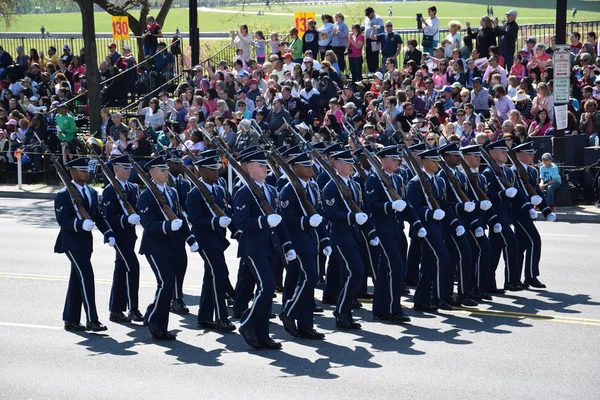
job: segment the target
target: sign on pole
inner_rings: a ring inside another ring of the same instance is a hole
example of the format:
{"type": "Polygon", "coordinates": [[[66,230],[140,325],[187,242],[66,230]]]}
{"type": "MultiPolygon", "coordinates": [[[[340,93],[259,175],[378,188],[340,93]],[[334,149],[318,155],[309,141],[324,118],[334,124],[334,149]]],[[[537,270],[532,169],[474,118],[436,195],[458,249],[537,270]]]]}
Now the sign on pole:
{"type": "Polygon", "coordinates": [[[308,20],[311,19],[315,20],[315,12],[294,12],[294,25],[298,30],[298,35],[301,39],[308,28],[308,20]]]}
{"type": "Polygon", "coordinates": [[[555,104],[565,104],[569,102],[570,96],[570,78],[555,78],[553,82],[554,85],[553,90],[554,100],[555,104]]]}
{"type": "Polygon", "coordinates": [[[129,31],[128,16],[112,16],[112,28],[113,40],[129,40],[130,38],[129,31]]]}
{"type": "Polygon", "coordinates": [[[553,57],[554,75],[555,78],[569,78],[571,73],[571,60],[570,45],[556,45],[554,55],[553,57]]]}

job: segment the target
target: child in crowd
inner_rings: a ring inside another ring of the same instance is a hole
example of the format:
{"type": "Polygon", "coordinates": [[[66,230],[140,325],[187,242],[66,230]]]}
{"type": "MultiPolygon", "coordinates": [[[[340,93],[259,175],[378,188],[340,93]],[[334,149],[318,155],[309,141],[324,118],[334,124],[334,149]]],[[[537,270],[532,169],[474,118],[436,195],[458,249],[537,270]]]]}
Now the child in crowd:
{"type": "Polygon", "coordinates": [[[265,40],[263,32],[259,30],[258,29],[255,33],[255,40],[253,43],[255,50],[257,60],[258,64],[264,64],[264,63],[266,59],[266,40],[265,40]]]}
{"type": "Polygon", "coordinates": [[[516,54],[518,55],[515,55],[513,61],[513,65],[510,70],[510,75],[513,75],[520,79],[526,76],[526,69],[525,65],[522,64],[523,58],[520,54],[516,54]]]}
{"type": "Polygon", "coordinates": [[[516,76],[512,75],[510,76],[509,76],[507,81],[508,83],[507,92],[507,96],[510,98],[514,98],[512,97],[516,96],[519,84],[519,80],[516,76]]]}
{"type": "Polygon", "coordinates": [[[540,175],[540,181],[539,183],[540,189],[546,193],[546,200],[551,210],[554,211],[554,193],[561,185],[561,179],[558,168],[552,161],[552,156],[549,152],[542,155],[542,164],[539,171],[540,175]]]}
{"type": "Polygon", "coordinates": [[[270,36],[270,42],[269,40],[271,52],[272,56],[274,54],[278,56],[281,60],[281,53],[279,49],[280,40],[277,32],[272,32],[270,36]]]}

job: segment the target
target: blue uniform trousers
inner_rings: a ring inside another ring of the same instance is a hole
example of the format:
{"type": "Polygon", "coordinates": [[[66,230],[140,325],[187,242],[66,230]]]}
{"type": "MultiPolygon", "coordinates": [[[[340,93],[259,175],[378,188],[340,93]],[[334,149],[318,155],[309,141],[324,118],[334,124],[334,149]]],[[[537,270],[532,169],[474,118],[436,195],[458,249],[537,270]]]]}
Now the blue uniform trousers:
{"type": "Polygon", "coordinates": [[[405,261],[402,256],[400,238],[395,236],[383,235],[379,237],[380,239],[380,246],[379,250],[380,254],[379,264],[375,284],[373,307],[373,315],[381,315],[395,314],[401,312],[401,291],[405,274],[405,261]]]}
{"type": "Polygon", "coordinates": [[[299,329],[308,330],[312,330],[313,324],[314,288],[318,279],[316,257],[314,254],[302,253],[297,253],[298,257],[296,261],[289,263],[286,278],[286,284],[285,288],[287,291],[287,277],[290,273],[290,266],[294,266],[296,278],[296,282],[291,295],[284,303],[283,310],[287,316],[296,320],[299,329]]]}
{"type": "Polygon", "coordinates": [[[71,270],[65,304],[63,314],[63,320],[67,322],[79,323],[81,316],[81,308],[83,304],[86,315],[86,321],[97,321],[98,317],[95,302],[94,274],[91,262],[91,252],[79,252],[65,251],[71,263],[71,270]]]}
{"type": "Polygon", "coordinates": [[[272,299],[275,289],[275,280],[271,264],[274,260],[270,257],[260,256],[244,256],[243,258],[247,268],[251,273],[254,279],[257,288],[251,308],[245,311],[241,319],[241,324],[246,328],[254,330],[258,340],[265,340],[269,339],[269,319],[272,309],[272,299]]]}
{"type": "Polygon", "coordinates": [[[412,239],[409,246],[408,251],[406,271],[405,281],[411,281],[416,282],[419,278],[419,267],[421,263],[422,255],[421,241],[417,239],[412,239]]]}
{"type": "Polygon", "coordinates": [[[235,289],[235,296],[233,306],[233,313],[242,313],[248,309],[248,302],[252,299],[254,287],[254,280],[251,272],[246,265],[244,258],[241,258],[238,270],[237,279],[235,289]]]}
{"type": "Polygon", "coordinates": [[[213,314],[216,319],[223,319],[228,318],[228,313],[225,300],[228,282],[227,273],[227,267],[223,251],[215,249],[202,249],[199,251],[204,263],[204,275],[199,305],[198,321],[213,321],[213,314]]]}
{"type": "Polygon", "coordinates": [[[492,248],[491,260],[489,276],[489,280],[486,289],[496,289],[495,272],[499,262],[501,252],[506,265],[505,270],[505,283],[515,283],[520,281],[519,264],[519,245],[517,237],[511,228],[509,224],[502,223],[502,231],[499,233],[490,233],[490,240],[492,248]]]}
{"type": "Polygon", "coordinates": [[[458,293],[462,295],[470,294],[472,290],[472,273],[471,250],[468,237],[470,232],[466,232],[462,236],[450,235],[446,240],[446,242],[450,257],[450,268],[451,272],[448,280],[444,282],[444,285],[449,285],[449,290],[451,294],[453,290],[454,275],[453,272],[457,270],[458,293]]]}
{"type": "Polygon", "coordinates": [[[139,308],[138,297],[140,268],[135,249],[135,242],[126,242],[124,243],[116,243],[115,248],[116,254],[111,293],[109,303],[109,308],[110,312],[123,312],[127,310],[135,310],[139,308]]]}
{"type": "Polygon", "coordinates": [[[337,315],[351,315],[351,305],[361,284],[365,271],[360,255],[358,247],[336,245],[333,250],[338,264],[341,271],[340,290],[336,308],[337,315]]]}
{"type": "Polygon", "coordinates": [[[490,269],[490,260],[492,252],[490,241],[486,235],[476,238],[473,232],[469,232],[469,240],[471,251],[471,258],[473,267],[472,272],[472,277],[473,287],[484,289],[486,288],[489,281],[490,269]]]}
{"type": "Polygon", "coordinates": [[[541,256],[541,238],[533,220],[520,220],[515,223],[515,230],[517,238],[519,242],[519,259],[518,263],[519,269],[519,278],[521,275],[521,266],[524,268],[525,278],[530,279],[539,276],[539,264],[541,256]]]}
{"type": "Polygon", "coordinates": [[[173,266],[174,280],[173,299],[183,299],[183,283],[185,276],[187,268],[188,260],[187,253],[184,247],[179,250],[175,250],[175,253],[173,266]]]}
{"type": "Polygon", "coordinates": [[[175,267],[176,257],[170,256],[146,254],[146,257],[155,276],[157,281],[157,288],[153,303],[148,306],[145,316],[145,319],[150,323],[157,324],[160,329],[167,331],[168,329],[170,302],[172,295],[172,289],[175,284],[175,277],[174,273],[175,267]]]}
{"type": "Polygon", "coordinates": [[[336,259],[336,252],[332,250],[332,254],[329,258],[327,267],[326,271],[326,275],[325,284],[323,290],[323,297],[337,300],[340,290],[341,272],[340,267],[336,259]]]}
{"type": "Polygon", "coordinates": [[[448,292],[448,289],[442,284],[451,274],[448,251],[444,243],[441,232],[435,230],[427,227],[428,235],[421,239],[422,259],[418,283],[413,298],[415,303],[431,304],[432,298],[438,299],[450,296],[452,292],[448,292]]]}

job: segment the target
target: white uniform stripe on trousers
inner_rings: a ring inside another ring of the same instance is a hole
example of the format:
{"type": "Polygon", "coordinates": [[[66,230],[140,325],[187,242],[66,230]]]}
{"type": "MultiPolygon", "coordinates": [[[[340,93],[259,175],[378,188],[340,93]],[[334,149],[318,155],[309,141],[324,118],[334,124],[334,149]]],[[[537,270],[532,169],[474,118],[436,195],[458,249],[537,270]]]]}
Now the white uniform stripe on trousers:
{"type": "Polygon", "coordinates": [[[341,300],[339,302],[340,305],[344,303],[348,288],[349,283],[352,277],[352,273],[349,267],[349,265],[341,250],[339,246],[336,246],[340,254],[342,259],[344,260],[345,266],[348,272],[348,276],[346,280],[346,282],[344,286],[343,293],[341,300]]]}
{"type": "Polygon", "coordinates": [[[437,294],[438,300],[441,296],[440,281],[440,261],[438,256],[437,253],[434,248],[426,237],[422,237],[426,242],[432,251],[436,259],[436,268],[437,272],[436,273],[437,290],[437,294]]]}
{"type": "Polygon", "coordinates": [[[79,272],[84,298],[84,302],[86,307],[88,320],[91,322],[92,321],[88,318],[91,318],[91,309],[89,301],[87,297],[86,286],[85,288],[84,278],[81,270],[75,259],[70,251],[67,251],[67,253],[71,259],[72,262],[75,266],[79,272]]]}
{"type": "Polygon", "coordinates": [[[287,313],[288,315],[290,314],[297,303],[298,300],[306,285],[308,277],[307,278],[307,273],[303,266],[303,264],[300,257],[297,257],[298,262],[300,268],[304,274],[305,278],[300,289],[297,294],[296,298],[294,299],[290,299],[286,302],[288,303],[293,301],[287,313]]]}
{"type": "Polygon", "coordinates": [[[376,280],[376,273],[370,250],[370,245],[369,241],[363,232],[360,233],[363,237],[365,241],[369,264],[372,272],[372,277],[374,283],[376,280]]]}
{"type": "Polygon", "coordinates": [[[217,318],[221,320],[221,315],[219,306],[216,283],[216,278],[214,269],[204,249],[202,249],[202,254],[203,252],[205,262],[209,267],[211,271],[212,277],[212,282],[214,298],[215,307],[216,307],[217,318]]]}
{"type": "Polygon", "coordinates": [[[258,270],[254,261],[250,256],[246,256],[251,262],[252,266],[254,269],[258,278],[260,285],[260,289],[255,296],[253,300],[253,303],[249,313],[248,314],[247,318],[242,322],[241,321],[241,325],[244,325],[249,319],[253,313],[255,309],[258,300],[261,296],[263,292],[264,288],[264,286],[258,270]]]}
{"type": "Polygon", "coordinates": [[[474,239],[475,243],[477,246],[479,250],[477,260],[475,266],[476,264],[477,287],[481,287],[481,280],[480,282],[481,276],[481,270],[480,272],[481,266],[481,260],[482,250],[478,242],[477,237],[473,234],[475,233],[471,232],[471,235],[474,239]]]}
{"type": "Polygon", "coordinates": [[[178,294],[177,285],[178,287],[177,282],[177,277],[175,274],[174,279],[174,287],[175,299],[179,299],[178,294]]]}
{"type": "Polygon", "coordinates": [[[150,255],[150,259],[151,259],[157,272],[156,272],[158,276],[160,285],[157,293],[154,300],[154,307],[151,313],[149,314],[148,321],[151,321],[153,315],[158,307],[158,302],[161,293],[164,288],[164,282],[159,270],[157,264],[154,259],[153,255],[150,255]]]}
{"type": "Polygon", "coordinates": [[[392,314],[393,312],[393,301],[394,297],[393,290],[393,283],[392,285],[393,279],[392,272],[391,261],[385,250],[385,247],[382,245],[380,246],[387,260],[387,264],[389,273],[389,286],[390,294],[389,313],[392,314]]]}
{"type": "Polygon", "coordinates": [[[453,235],[451,237],[456,249],[458,250],[459,256],[459,262],[458,266],[460,278],[460,283],[461,283],[460,287],[464,290],[464,280],[462,266],[462,252],[455,239],[453,235]]]}
{"type": "Polygon", "coordinates": [[[115,244],[115,248],[118,252],[122,258],[125,264],[127,270],[126,275],[127,299],[128,297],[128,306],[131,311],[132,308],[131,297],[129,281],[129,275],[130,269],[126,259],[116,243],[115,244]]]}
{"type": "MultiPolygon", "coordinates": [[[[529,234],[525,229],[523,225],[519,222],[517,222],[523,231],[524,231],[528,238],[531,244],[531,250],[529,258],[529,262],[530,276],[533,277],[533,254],[535,244],[533,240],[529,234]]],[[[527,255],[525,255],[525,260],[527,259],[527,255]]]]}
{"type": "MultiPolygon", "coordinates": [[[[508,245],[506,240],[502,232],[497,233],[502,237],[504,244],[503,252],[503,256],[506,266],[505,264],[505,269],[507,272],[508,282],[511,282],[510,274],[510,270],[509,263],[510,261],[508,257],[508,245]]],[[[495,282],[495,278],[494,276],[494,280],[495,282]]]]}

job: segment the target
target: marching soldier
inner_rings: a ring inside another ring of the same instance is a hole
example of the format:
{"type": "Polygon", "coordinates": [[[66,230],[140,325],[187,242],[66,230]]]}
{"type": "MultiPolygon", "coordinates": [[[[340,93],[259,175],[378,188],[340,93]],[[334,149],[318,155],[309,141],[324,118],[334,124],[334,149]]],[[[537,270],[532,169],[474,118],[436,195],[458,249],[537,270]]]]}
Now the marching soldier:
{"type": "MultiPolygon", "coordinates": [[[[204,237],[199,243],[199,252],[203,260],[205,272],[202,287],[197,327],[207,329],[212,329],[227,332],[236,330],[229,319],[225,299],[228,286],[228,272],[224,252],[230,246],[226,238],[226,230],[232,222],[231,216],[217,216],[198,188],[194,187],[190,192],[187,199],[188,217],[192,225],[192,232],[198,237],[204,237]]],[[[195,163],[201,177],[202,182],[210,193],[215,204],[225,212],[229,211],[228,206],[225,201],[225,189],[217,184],[218,178],[218,172],[222,165],[218,156],[204,157],[195,163]]],[[[237,231],[234,224],[233,232],[237,231]]]]}
{"type": "MultiPolygon", "coordinates": [[[[314,290],[318,277],[317,255],[320,241],[323,247],[322,253],[326,256],[331,255],[332,250],[329,244],[329,239],[321,214],[314,214],[309,216],[297,191],[292,183],[287,183],[280,192],[279,211],[288,230],[292,244],[297,251],[297,263],[290,263],[287,268],[284,289],[284,293],[288,293],[287,300],[283,304],[283,311],[280,317],[287,332],[295,337],[320,340],[324,339],[324,334],[316,331],[313,327],[314,290]]],[[[306,198],[316,210],[320,210],[320,197],[318,188],[315,182],[311,181],[313,173],[313,163],[308,153],[303,152],[287,160],[298,178],[306,193],[306,198]]]]}
{"type": "MultiPolygon", "coordinates": [[[[138,206],[140,213],[141,223],[144,229],[139,253],[145,255],[157,279],[157,288],[154,302],[148,306],[144,320],[153,338],[159,340],[173,340],[177,337],[168,331],[169,310],[175,281],[175,274],[177,270],[178,252],[181,246],[181,236],[173,234],[184,227],[185,221],[176,191],[167,185],[169,177],[168,165],[164,156],[160,156],[151,160],[145,165],[159,194],[164,202],[175,214],[178,218],[170,221],[159,201],[149,187],[139,197],[138,206]]],[[[199,247],[191,233],[187,240],[192,252],[197,251],[199,247]]]]}
{"type": "Polygon", "coordinates": [[[64,329],[70,331],[83,331],[90,330],[95,332],[108,330],[106,326],[99,322],[95,301],[94,275],[91,261],[91,255],[93,251],[93,237],[91,231],[97,226],[104,236],[104,242],[113,247],[115,243],[114,234],[100,212],[97,192],[91,187],[86,184],[89,172],[88,168],[89,158],[81,157],[66,163],[66,167],[71,171],[72,184],[83,207],[91,219],[84,219],[79,213],[67,188],[60,190],[55,197],[55,213],[57,222],[61,228],[54,247],[54,252],[66,254],[71,264],[71,271],[63,315],[64,329]],[[86,314],[86,326],[80,323],[82,304],[86,314]]]}
{"type": "MultiPolygon", "coordinates": [[[[361,241],[359,229],[367,223],[368,217],[364,212],[352,212],[349,205],[344,199],[337,185],[345,185],[349,188],[353,201],[358,204],[361,188],[351,177],[354,161],[350,149],[331,154],[338,177],[333,178],[325,187],[323,191],[324,207],[324,214],[331,225],[331,244],[338,266],[341,270],[340,290],[334,315],[336,319],[336,326],[341,329],[360,329],[361,325],[353,320],[351,310],[353,301],[365,273],[364,266],[360,256],[359,248],[361,241]]],[[[379,246],[379,241],[374,228],[365,230],[371,246],[379,246]]],[[[330,267],[327,272],[326,289],[328,285],[327,280],[338,279],[330,267]]],[[[370,223],[365,226],[371,228],[370,223]]]]}
{"type": "MultiPolygon", "coordinates": [[[[519,250],[519,266],[523,265],[524,269],[525,279],[523,283],[525,287],[543,288],[547,287],[537,278],[539,275],[539,266],[541,255],[541,238],[537,229],[534,223],[533,214],[529,215],[522,213],[518,213],[515,217],[515,232],[520,245],[519,250]]],[[[533,161],[535,153],[533,146],[533,141],[529,141],[515,147],[513,149],[527,174],[529,183],[536,191],[536,195],[532,196],[531,200],[532,204],[537,204],[541,210],[547,221],[552,222],[556,221],[556,216],[552,211],[546,202],[538,185],[539,178],[537,169],[530,167],[530,165],[533,161]]],[[[521,177],[516,171],[516,166],[513,165],[512,169],[516,174],[518,186],[526,193],[526,184],[521,177]]]]}
{"type": "MultiPolygon", "coordinates": [[[[272,299],[275,289],[275,281],[272,263],[276,253],[271,243],[274,228],[283,246],[286,261],[290,262],[296,259],[296,254],[288,238],[284,225],[281,225],[282,217],[276,213],[267,215],[261,207],[259,200],[249,186],[243,186],[236,194],[234,198],[234,216],[237,224],[242,231],[239,241],[238,255],[242,260],[246,268],[253,276],[257,288],[251,308],[246,310],[242,316],[239,330],[248,345],[254,348],[280,349],[282,345],[269,338],[269,319],[272,307],[272,299]]],[[[277,194],[275,188],[265,183],[265,179],[267,175],[267,164],[265,151],[258,151],[245,156],[243,159],[247,164],[248,175],[261,190],[266,201],[275,209],[277,201],[277,194]]]]}
{"type": "MultiPolygon", "coordinates": [[[[113,231],[116,239],[115,249],[116,251],[115,266],[109,306],[111,322],[118,322],[143,321],[143,317],[138,308],[138,298],[140,266],[134,249],[137,238],[135,227],[141,220],[138,214],[128,214],[111,182],[103,191],[102,202],[102,213],[113,231]],[[129,308],[128,316],[123,314],[129,308]]],[[[132,167],[132,165],[127,155],[112,159],[111,165],[113,166],[114,174],[120,186],[120,190],[126,197],[127,202],[136,210],[139,193],[138,185],[128,181],[132,167]]]]}
{"type": "MultiPolygon", "coordinates": [[[[373,306],[373,314],[375,319],[403,323],[410,322],[410,318],[406,316],[402,310],[401,303],[402,286],[405,274],[405,259],[402,255],[402,251],[406,252],[407,245],[404,230],[404,220],[416,229],[419,237],[423,237],[427,234],[413,208],[402,199],[393,200],[388,189],[378,174],[373,172],[368,178],[366,184],[365,206],[369,213],[381,242],[381,248],[377,273],[374,278],[375,288],[373,306]]],[[[400,157],[397,146],[388,146],[379,151],[377,155],[381,161],[381,167],[392,185],[395,192],[404,197],[404,184],[401,177],[395,173],[398,167],[400,157]]]]}

